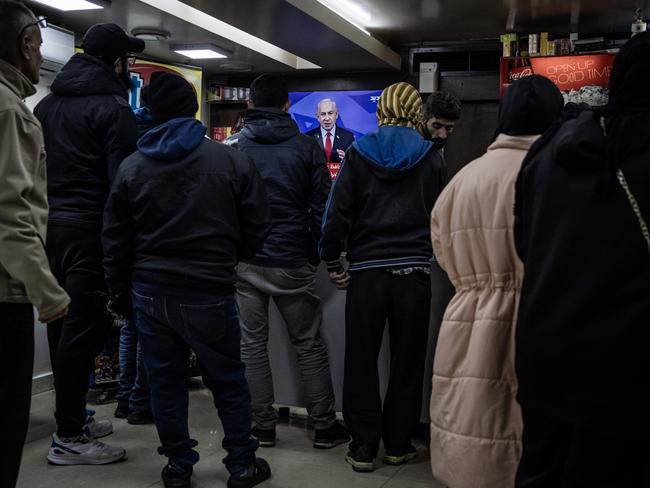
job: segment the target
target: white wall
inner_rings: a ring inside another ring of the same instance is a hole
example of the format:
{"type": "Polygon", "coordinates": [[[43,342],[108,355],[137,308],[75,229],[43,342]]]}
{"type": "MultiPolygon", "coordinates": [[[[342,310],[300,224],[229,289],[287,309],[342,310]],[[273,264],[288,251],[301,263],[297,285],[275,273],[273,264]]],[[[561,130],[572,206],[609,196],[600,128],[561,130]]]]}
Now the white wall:
{"type": "MultiPolygon", "coordinates": [[[[35,312],[35,352],[33,378],[33,393],[38,393],[50,389],[52,385],[52,371],[50,361],[47,339],[47,330],[45,325],[38,322],[36,310],[35,312]]],[[[40,100],[50,92],[49,88],[54,78],[55,74],[42,72],[40,82],[37,86],[37,93],[25,100],[28,107],[33,110],[40,100]]]]}

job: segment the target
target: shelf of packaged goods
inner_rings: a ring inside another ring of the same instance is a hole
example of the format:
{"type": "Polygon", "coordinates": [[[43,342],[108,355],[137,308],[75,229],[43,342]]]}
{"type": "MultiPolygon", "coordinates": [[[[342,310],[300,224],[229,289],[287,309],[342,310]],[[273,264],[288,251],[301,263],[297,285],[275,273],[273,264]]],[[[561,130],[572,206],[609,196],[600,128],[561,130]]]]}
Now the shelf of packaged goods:
{"type": "Polygon", "coordinates": [[[246,100],[207,100],[206,102],[211,105],[245,105],[249,102],[246,100]]]}

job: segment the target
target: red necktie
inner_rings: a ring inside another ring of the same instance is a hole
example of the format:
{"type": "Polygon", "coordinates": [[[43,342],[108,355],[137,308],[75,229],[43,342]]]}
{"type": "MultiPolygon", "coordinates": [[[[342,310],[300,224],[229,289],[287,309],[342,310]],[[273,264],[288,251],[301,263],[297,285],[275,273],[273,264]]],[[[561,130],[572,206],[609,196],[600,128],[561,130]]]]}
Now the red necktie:
{"type": "Polygon", "coordinates": [[[328,163],[330,160],[331,155],[332,151],[332,148],[331,133],[328,131],[326,134],[325,150],[326,160],[328,163]]]}

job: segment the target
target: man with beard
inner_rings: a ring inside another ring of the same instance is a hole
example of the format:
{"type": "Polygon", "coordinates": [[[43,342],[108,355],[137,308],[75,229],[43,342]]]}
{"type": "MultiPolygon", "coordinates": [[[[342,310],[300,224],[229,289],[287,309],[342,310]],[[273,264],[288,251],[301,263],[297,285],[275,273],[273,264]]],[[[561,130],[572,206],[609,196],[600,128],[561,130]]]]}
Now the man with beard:
{"type": "Polygon", "coordinates": [[[422,128],[424,137],[434,143],[435,147],[440,150],[444,148],[448,138],[454,129],[456,121],[460,118],[461,108],[460,101],[452,95],[446,92],[435,92],[428,97],[423,107],[422,118],[422,128]]]}
{"type": "Polygon", "coordinates": [[[43,128],[48,161],[47,171],[50,212],[48,228],[48,258],[54,274],[71,298],[69,315],[48,327],[48,339],[56,389],[56,416],[57,429],[47,459],[54,464],[105,464],[124,458],[124,449],[110,447],[95,440],[113,432],[112,424],[108,420],[96,421],[86,409],[85,398],[88,388],[88,379],[94,357],[99,353],[110,329],[110,321],[106,313],[106,288],[102,265],[101,231],[103,210],[113,178],[122,160],[136,149],[137,133],[136,121],[127,99],[130,82],[128,67],[131,54],[144,51],[144,41],[130,37],[116,24],[96,24],[89,29],[83,39],[84,53],[75,54],[58,74],[51,87],[52,92],[36,108],[35,113],[43,128]]]}

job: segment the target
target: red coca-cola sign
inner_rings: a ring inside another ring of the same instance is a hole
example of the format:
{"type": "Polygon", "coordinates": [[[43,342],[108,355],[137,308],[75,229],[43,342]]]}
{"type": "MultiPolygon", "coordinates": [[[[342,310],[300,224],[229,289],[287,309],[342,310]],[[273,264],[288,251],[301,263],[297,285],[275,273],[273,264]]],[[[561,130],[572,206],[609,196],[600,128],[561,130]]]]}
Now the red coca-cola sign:
{"type": "Polygon", "coordinates": [[[513,68],[509,71],[508,76],[508,83],[511,83],[522,78],[533,75],[533,69],[529,66],[523,67],[513,68]]]}

